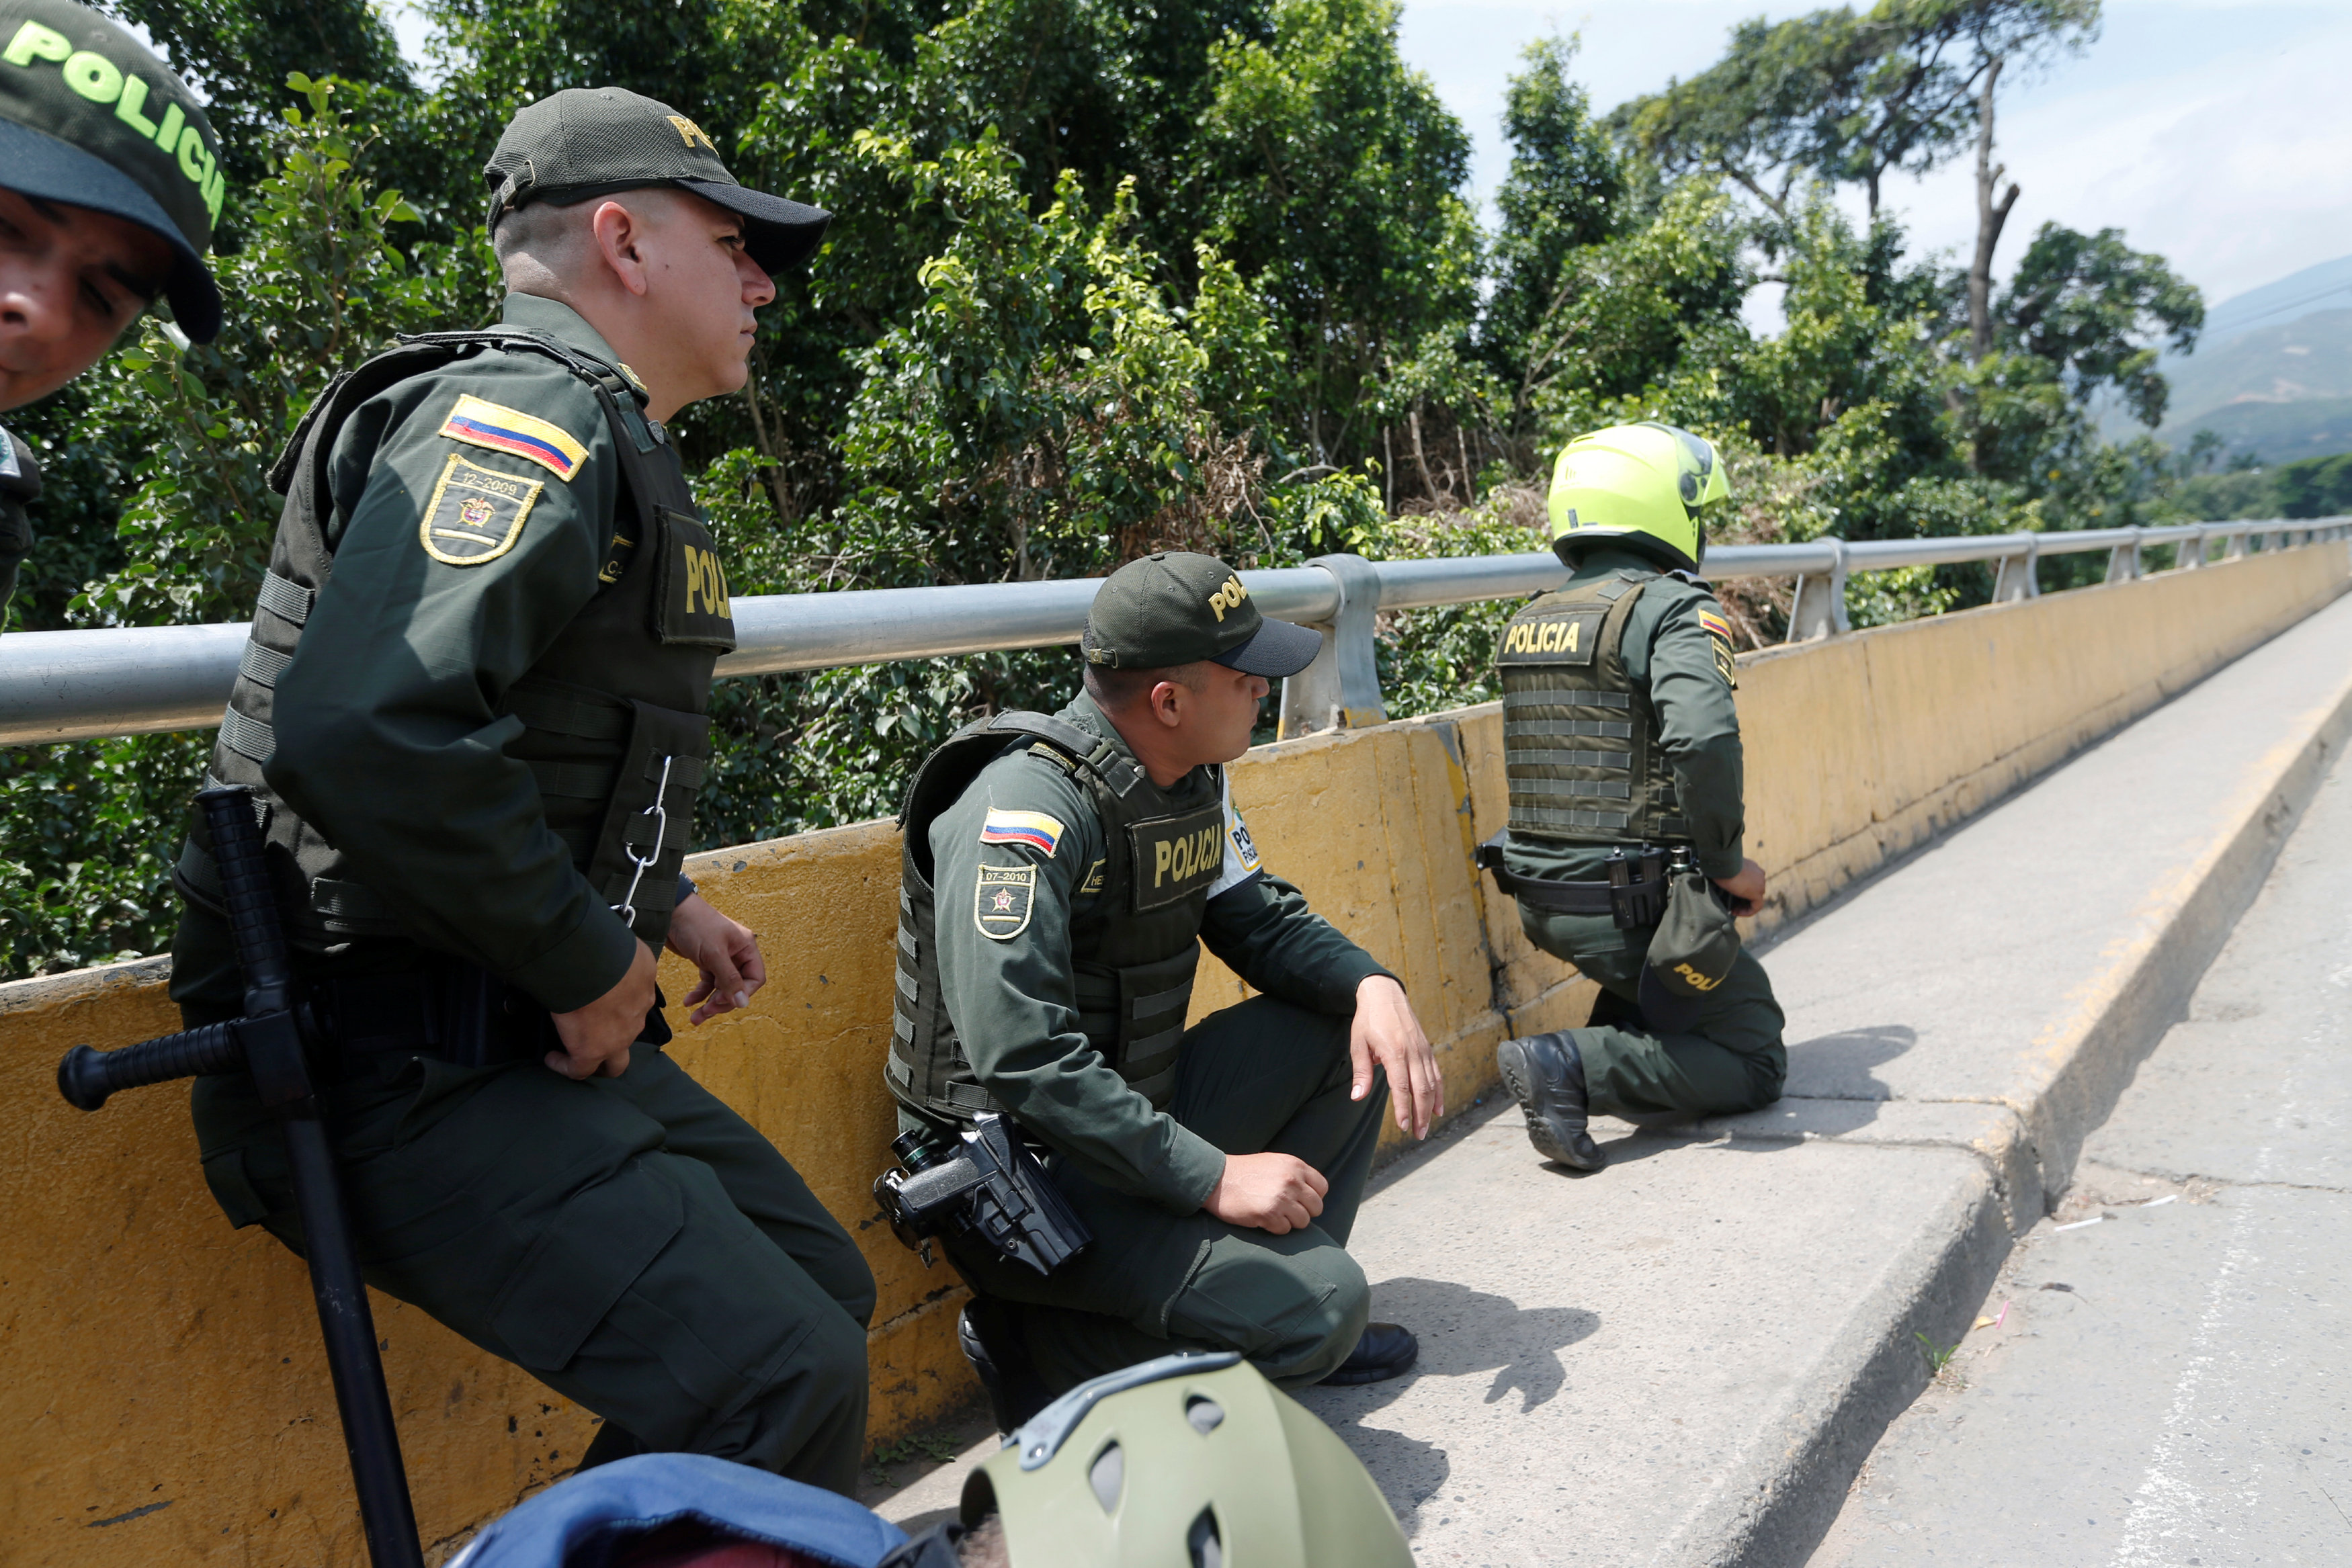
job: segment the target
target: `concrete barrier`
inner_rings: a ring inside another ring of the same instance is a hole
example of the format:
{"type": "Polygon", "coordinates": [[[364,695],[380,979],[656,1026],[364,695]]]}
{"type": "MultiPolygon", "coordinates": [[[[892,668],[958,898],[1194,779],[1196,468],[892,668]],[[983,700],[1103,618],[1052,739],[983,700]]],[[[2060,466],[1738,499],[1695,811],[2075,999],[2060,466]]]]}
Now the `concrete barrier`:
{"type": "MultiPolygon", "coordinates": [[[[10,1563],[357,1563],[362,1555],[305,1281],[298,1263],[258,1231],[231,1232],[203,1189],[179,1087],[131,1094],[90,1118],[56,1097],[53,1066],[68,1044],[120,1045],[173,1026],[160,959],[0,987],[0,1110],[12,1134],[0,1165],[11,1222],[0,1247],[0,1489],[10,1563]]],[[[2334,543],[1865,632],[1743,660],[1740,696],[1751,779],[1750,849],[1777,882],[1768,925],[1801,912],[2329,601],[2346,587],[2347,546],[2334,543]]],[[[865,1196],[893,1125],[879,1071],[888,1031],[898,836],[872,822],[712,852],[689,868],[713,900],[761,931],[774,978],[747,1015],[689,1032],[677,1059],[772,1136],[864,1244],[882,1287],[870,1347],[877,1440],[918,1427],[972,1395],[951,1333],[960,1289],[896,1245],[865,1196]]],[[[1269,862],[1405,979],[1438,1051],[1456,1111],[1491,1086],[1493,1044],[1507,1034],[1580,1022],[1591,988],[1520,937],[1514,908],[1472,872],[1469,849],[1504,821],[1500,711],[1490,706],[1259,748],[1235,767],[1235,788],[1269,862]]],[[[575,1462],[593,1425],[587,1414],[399,1303],[377,1298],[379,1327],[425,1540],[448,1543],[575,1462]]],[[[1210,962],[1195,1006],[1202,1013],[1242,997],[1241,983],[1210,962]]]]}

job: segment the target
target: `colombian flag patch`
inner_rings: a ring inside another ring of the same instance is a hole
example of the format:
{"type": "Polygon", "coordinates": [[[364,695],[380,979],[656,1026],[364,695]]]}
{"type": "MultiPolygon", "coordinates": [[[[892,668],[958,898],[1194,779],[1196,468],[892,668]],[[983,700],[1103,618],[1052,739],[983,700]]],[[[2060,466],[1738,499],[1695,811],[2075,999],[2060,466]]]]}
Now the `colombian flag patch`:
{"type": "Polygon", "coordinates": [[[561,427],[521,412],[467,394],[460,397],[437,434],[446,438],[517,455],[534,462],[568,481],[586,456],[586,449],[561,427]]]}
{"type": "Polygon", "coordinates": [[[1731,629],[1726,620],[1715,612],[1702,609],[1698,612],[1698,618],[1703,628],[1709,632],[1728,642],[1732,640],[1731,629]]]}
{"type": "Polygon", "coordinates": [[[1055,853],[1066,824],[1050,815],[1041,812],[1013,810],[992,810],[987,816],[979,838],[982,843],[1019,844],[1035,848],[1049,857],[1055,853]]]}

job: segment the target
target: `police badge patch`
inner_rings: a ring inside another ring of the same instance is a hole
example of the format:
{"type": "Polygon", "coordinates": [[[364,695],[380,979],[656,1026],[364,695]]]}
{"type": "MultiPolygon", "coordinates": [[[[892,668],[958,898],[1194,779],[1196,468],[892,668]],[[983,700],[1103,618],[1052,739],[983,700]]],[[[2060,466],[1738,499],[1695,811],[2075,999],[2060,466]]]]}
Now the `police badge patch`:
{"type": "Polygon", "coordinates": [[[420,526],[420,539],[426,552],[436,560],[455,566],[478,566],[510,551],[544,484],[481,467],[453,453],[432,496],[420,526]]]}
{"type": "Polygon", "coordinates": [[[983,935],[996,941],[1008,941],[1026,929],[1033,914],[1036,871],[1035,866],[1002,866],[983,864],[979,867],[975,894],[975,925],[983,935]]]}

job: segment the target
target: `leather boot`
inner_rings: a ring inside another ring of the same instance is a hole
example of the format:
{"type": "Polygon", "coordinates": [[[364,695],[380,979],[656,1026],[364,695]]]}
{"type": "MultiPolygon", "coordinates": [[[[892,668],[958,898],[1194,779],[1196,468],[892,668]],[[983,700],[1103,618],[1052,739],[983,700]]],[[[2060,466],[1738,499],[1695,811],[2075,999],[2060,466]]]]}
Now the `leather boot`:
{"type": "Polygon", "coordinates": [[[1587,1089],[1580,1053],[1570,1033],[1558,1031],[1505,1041],[1498,1048],[1497,1061],[1507,1087],[1522,1108],[1530,1142],[1545,1158],[1580,1171],[1598,1171],[1605,1166],[1605,1156],[1589,1134],[1587,1089]]]}
{"type": "Polygon", "coordinates": [[[1418,1352],[1417,1338],[1399,1324],[1375,1322],[1368,1323],[1354,1349],[1340,1365],[1320,1381],[1326,1385],[1347,1385],[1376,1383],[1402,1375],[1416,1363],[1418,1352]]]}

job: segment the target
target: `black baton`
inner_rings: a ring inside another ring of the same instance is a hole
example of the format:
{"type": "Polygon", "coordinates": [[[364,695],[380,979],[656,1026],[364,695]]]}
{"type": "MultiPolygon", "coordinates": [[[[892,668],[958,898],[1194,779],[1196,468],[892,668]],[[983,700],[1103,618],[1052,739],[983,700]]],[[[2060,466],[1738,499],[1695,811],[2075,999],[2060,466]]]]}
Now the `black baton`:
{"type": "Polygon", "coordinates": [[[217,788],[196,796],[207,825],[246,988],[244,1018],[170,1035],[110,1052],[77,1045],[58,1066],[59,1091],[76,1107],[93,1112],[118,1090],[244,1067],[283,1131],[299,1210],[306,1257],[370,1554],[374,1568],[423,1568],[420,1545],[374,1330],[331,1151],[310,1077],[284,935],[270,890],[250,793],[243,788],[217,788]]]}

